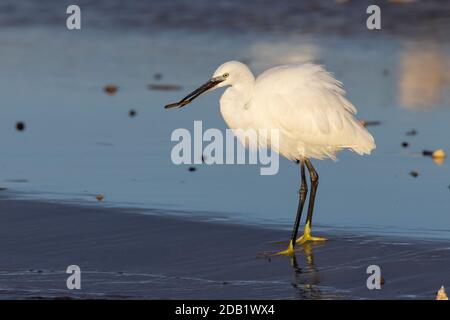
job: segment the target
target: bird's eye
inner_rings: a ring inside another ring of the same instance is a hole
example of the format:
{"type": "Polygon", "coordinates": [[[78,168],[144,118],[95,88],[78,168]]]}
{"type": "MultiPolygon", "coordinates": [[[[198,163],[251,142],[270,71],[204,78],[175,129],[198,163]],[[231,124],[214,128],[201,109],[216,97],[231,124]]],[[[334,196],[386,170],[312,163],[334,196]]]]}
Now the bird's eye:
{"type": "Polygon", "coordinates": [[[229,73],[224,73],[223,76],[225,78],[227,78],[229,75],[229,73]]]}

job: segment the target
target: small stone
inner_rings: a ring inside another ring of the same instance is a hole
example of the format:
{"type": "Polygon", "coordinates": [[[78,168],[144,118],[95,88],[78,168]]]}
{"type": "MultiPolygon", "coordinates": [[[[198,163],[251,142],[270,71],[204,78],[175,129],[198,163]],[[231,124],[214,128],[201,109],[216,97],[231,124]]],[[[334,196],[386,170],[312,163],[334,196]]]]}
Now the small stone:
{"type": "Polygon", "coordinates": [[[109,84],[104,87],[104,91],[108,94],[110,95],[114,95],[118,90],[118,86],[117,85],[109,84]]]}
{"type": "Polygon", "coordinates": [[[188,171],[193,172],[197,170],[195,167],[192,166],[188,168],[188,171]]]}
{"type": "Polygon", "coordinates": [[[410,175],[415,178],[419,176],[419,173],[416,171],[412,171],[411,170],[410,175]]]}
{"type": "Polygon", "coordinates": [[[373,120],[375,121],[370,121],[362,119],[358,120],[362,126],[366,127],[371,126],[377,126],[381,124],[381,121],[373,120]]]}
{"type": "Polygon", "coordinates": [[[24,131],[25,129],[25,123],[20,121],[16,123],[16,130],[20,131],[24,131]]]}
{"type": "Polygon", "coordinates": [[[137,113],[134,109],[130,109],[128,113],[129,117],[134,117],[138,114],[137,113]]]}
{"type": "Polygon", "coordinates": [[[414,129],[411,130],[407,132],[406,131],[406,135],[410,136],[414,136],[417,135],[418,132],[414,129]]]}
{"type": "Polygon", "coordinates": [[[401,146],[404,148],[407,148],[409,145],[409,143],[407,142],[402,142],[401,146]]]}
{"type": "Polygon", "coordinates": [[[155,73],[153,77],[155,80],[161,80],[162,78],[162,74],[160,73],[155,73]]]}
{"type": "Polygon", "coordinates": [[[97,194],[95,198],[99,201],[103,201],[104,197],[102,194],[97,194]]]}
{"type": "Polygon", "coordinates": [[[432,154],[432,157],[435,158],[441,158],[441,159],[446,157],[446,154],[444,150],[442,149],[437,149],[439,150],[435,150],[432,154]]]}

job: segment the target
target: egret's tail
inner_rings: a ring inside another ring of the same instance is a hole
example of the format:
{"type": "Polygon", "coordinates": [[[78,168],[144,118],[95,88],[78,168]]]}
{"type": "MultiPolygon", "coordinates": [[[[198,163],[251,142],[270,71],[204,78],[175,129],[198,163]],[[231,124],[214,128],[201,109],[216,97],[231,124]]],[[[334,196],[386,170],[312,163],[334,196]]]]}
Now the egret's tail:
{"type": "Polygon", "coordinates": [[[368,154],[369,154],[376,148],[376,144],[375,143],[374,138],[367,130],[363,125],[355,121],[354,125],[358,128],[355,131],[356,134],[354,143],[350,148],[357,153],[361,155],[368,154]]]}

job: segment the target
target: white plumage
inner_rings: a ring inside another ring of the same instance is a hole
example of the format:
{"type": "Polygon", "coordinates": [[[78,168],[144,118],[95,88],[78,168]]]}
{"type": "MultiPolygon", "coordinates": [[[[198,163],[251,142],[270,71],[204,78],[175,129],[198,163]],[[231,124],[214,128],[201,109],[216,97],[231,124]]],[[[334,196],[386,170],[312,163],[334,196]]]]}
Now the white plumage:
{"type": "MultiPolygon", "coordinates": [[[[227,79],[216,86],[230,86],[224,93],[220,101],[221,112],[228,126],[233,129],[278,129],[280,135],[279,150],[274,150],[289,159],[313,158],[317,159],[330,158],[334,159],[337,152],[343,149],[350,149],[360,154],[369,154],[375,147],[374,139],[370,134],[353,116],[356,112],[356,108],[347,100],[341,83],[322,67],[311,63],[280,66],[267,70],[256,79],[246,65],[236,61],[223,63],[215,72],[213,78],[229,73],[227,79]]],[[[278,149],[274,144],[272,149],[278,149]]]]}

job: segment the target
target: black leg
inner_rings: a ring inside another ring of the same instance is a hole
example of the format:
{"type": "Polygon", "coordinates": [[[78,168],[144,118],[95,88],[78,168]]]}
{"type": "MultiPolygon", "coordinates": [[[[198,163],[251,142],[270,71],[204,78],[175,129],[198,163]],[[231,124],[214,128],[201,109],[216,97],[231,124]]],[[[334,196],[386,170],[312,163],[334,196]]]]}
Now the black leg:
{"type": "Polygon", "coordinates": [[[291,242],[292,246],[295,246],[295,244],[298,232],[300,222],[303,209],[307,194],[308,190],[308,188],[306,182],[305,166],[305,162],[303,159],[300,162],[301,176],[301,183],[299,193],[299,200],[297,212],[295,221],[293,229],[291,236],[291,242]]]}
{"type": "Polygon", "coordinates": [[[305,160],[310,176],[311,186],[311,190],[308,208],[306,223],[306,228],[311,228],[312,226],[312,220],[314,208],[315,199],[319,181],[319,177],[315,169],[309,159],[305,160]]]}

